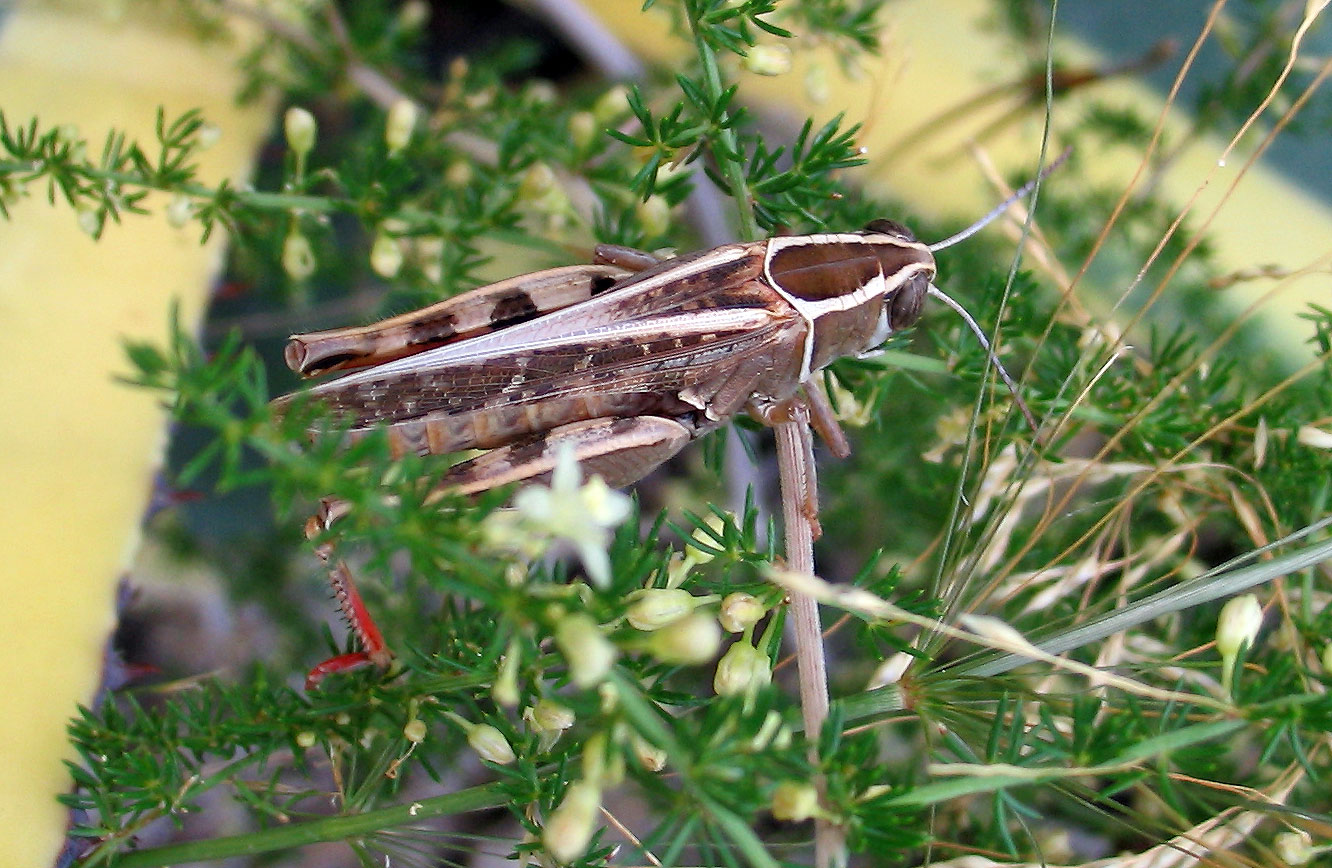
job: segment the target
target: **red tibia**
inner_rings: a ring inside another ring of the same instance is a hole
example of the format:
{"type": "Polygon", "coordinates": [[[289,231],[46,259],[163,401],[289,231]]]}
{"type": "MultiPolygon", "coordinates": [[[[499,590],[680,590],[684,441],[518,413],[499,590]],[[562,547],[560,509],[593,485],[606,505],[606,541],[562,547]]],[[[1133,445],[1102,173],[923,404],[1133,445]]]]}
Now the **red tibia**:
{"type": "Polygon", "coordinates": [[[369,660],[379,665],[387,665],[392,655],[387,649],[377,626],[370,615],[356,586],[350,570],[343,561],[339,560],[330,570],[330,579],[340,607],[351,629],[356,636],[369,660]]]}
{"type": "Polygon", "coordinates": [[[327,675],[351,670],[372,664],[384,668],[392,661],[392,654],[387,648],[377,626],[368,611],[354,581],[351,572],[344,562],[339,560],[329,570],[330,580],[342,612],[363,650],[336,656],[319,664],[308,673],[305,684],[307,690],[315,690],[327,675]]]}
{"type": "Polygon", "coordinates": [[[365,652],[352,652],[331,658],[315,666],[307,675],[304,688],[308,691],[317,689],[324,678],[328,675],[364,667],[371,664],[370,656],[365,652]]]}

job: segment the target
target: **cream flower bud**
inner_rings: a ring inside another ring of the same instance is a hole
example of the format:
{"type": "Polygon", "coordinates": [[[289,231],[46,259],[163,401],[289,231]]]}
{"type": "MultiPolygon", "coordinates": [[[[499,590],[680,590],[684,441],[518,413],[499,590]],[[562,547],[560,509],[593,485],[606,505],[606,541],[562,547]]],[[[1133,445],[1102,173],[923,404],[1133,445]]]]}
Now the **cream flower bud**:
{"type": "Polygon", "coordinates": [[[780,44],[773,45],[759,45],[751,47],[742,61],[742,65],[749,71],[762,76],[778,76],[789,72],[792,66],[792,55],[790,50],[787,46],[780,44]]]}
{"type": "Polygon", "coordinates": [[[718,663],[714,679],[714,688],[717,694],[723,696],[733,696],[753,693],[771,682],[772,672],[769,658],[746,641],[741,640],[732,645],[718,663]]]}
{"type": "Polygon", "coordinates": [[[613,788],[624,780],[624,758],[619,749],[611,744],[609,736],[604,731],[595,734],[587,740],[583,747],[582,762],[584,780],[595,783],[602,788],[613,788]]]}
{"type": "Polygon", "coordinates": [[[453,162],[447,167],[444,173],[444,178],[447,184],[453,187],[462,187],[468,184],[474,175],[470,164],[460,159],[453,162]]]}
{"type": "Polygon", "coordinates": [[[626,614],[628,622],[635,628],[642,631],[654,631],[678,620],[691,613],[698,603],[697,599],[685,589],[647,588],[634,593],[626,614]]]}
{"type": "Polygon", "coordinates": [[[1239,652],[1242,646],[1251,646],[1256,638],[1262,623],[1262,612],[1261,607],[1255,595],[1246,594],[1231,599],[1223,606],[1218,621],[1216,640],[1217,649],[1224,658],[1234,658],[1239,652]]]}
{"type": "Polygon", "coordinates": [[[102,221],[97,209],[89,206],[79,206],[76,211],[76,217],[79,228],[86,234],[93,238],[97,238],[101,231],[102,221]]]}
{"type": "Polygon", "coordinates": [[[1223,606],[1218,621],[1216,637],[1216,645],[1222,659],[1222,688],[1229,693],[1232,682],[1236,660],[1242,648],[1252,647],[1262,623],[1262,609],[1255,595],[1246,594],[1231,599],[1223,606]]]}
{"type": "Polygon", "coordinates": [[[637,218],[645,234],[651,238],[665,234],[670,227],[670,205],[663,197],[654,194],[637,204],[635,210],[637,218]]]}
{"type": "Polygon", "coordinates": [[[524,718],[534,731],[541,733],[562,731],[573,726],[576,720],[575,713],[570,709],[552,700],[543,698],[534,706],[528,707],[524,712],[524,718]]]}
{"type": "Polygon", "coordinates": [[[316,140],[317,126],[314,116],[308,111],[299,107],[292,107],[287,110],[284,117],[284,131],[288,146],[299,158],[304,158],[312,149],[316,140]]]}
{"type": "Polygon", "coordinates": [[[505,708],[512,708],[516,706],[520,698],[520,693],[517,681],[518,666],[520,661],[520,654],[516,643],[511,643],[500,665],[496,680],[491,688],[491,695],[497,704],[505,708]]]}
{"type": "Polygon", "coordinates": [[[551,167],[544,163],[539,162],[533,164],[524,172],[519,190],[519,198],[529,201],[537,199],[554,189],[557,184],[557,178],[551,167]]]}
{"type": "Polygon", "coordinates": [[[416,717],[406,723],[403,728],[403,734],[406,739],[414,744],[419,744],[425,740],[427,733],[427,728],[425,723],[416,717]]]}
{"type": "Polygon", "coordinates": [[[601,792],[599,787],[588,781],[578,781],[569,786],[559,806],[554,809],[545,824],[542,841],[549,854],[559,862],[569,862],[584,854],[595,831],[597,815],[601,805],[601,792]]]}
{"type": "Polygon", "coordinates": [[[745,592],[733,592],[722,600],[718,617],[722,629],[730,633],[739,633],[753,626],[765,616],[767,610],[757,598],[745,592]]]}
{"type": "Polygon", "coordinates": [[[554,639],[567,661],[571,679],[576,686],[585,688],[595,685],[605,678],[618,656],[618,649],[601,633],[600,626],[586,614],[573,614],[565,617],[555,629],[554,639]]]}
{"type": "Polygon", "coordinates": [[[468,729],[467,740],[469,744],[483,760],[503,765],[514,762],[516,756],[510,744],[503,734],[496,727],[486,724],[474,724],[468,729]]]}
{"type": "Polygon", "coordinates": [[[418,119],[419,110],[415,102],[406,98],[401,98],[394,102],[389,110],[385,127],[385,140],[390,154],[395,154],[405,148],[410,141],[418,119]]]}
{"type": "Polygon", "coordinates": [[[635,757],[643,768],[652,772],[658,772],[665,768],[668,757],[666,750],[657,747],[636,733],[631,738],[631,748],[635,757]]]}
{"type": "Polygon", "coordinates": [[[1303,425],[1297,431],[1297,442],[1303,445],[1318,449],[1332,449],[1332,434],[1322,429],[1313,426],[1303,425]]]}
{"type": "Polygon", "coordinates": [[[720,628],[715,618],[699,613],[693,613],[651,634],[649,649],[653,656],[664,663],[683,665],[702,665],[715,657],[720,646],[721,636],[720,628]]]}
{"type": "Polygon", "coordinates": [[[551,81],[542,79],[529,80],[525,86],[525,97],[536,106],[548,106],[554,104],[559,97],[559,91],[551,81]]]}
{"type": "Polygon", "coordinates": [[[410,31],[414,31],[420,28],[430,19],[430,5],[424,0],[410,0],[400,7],[397,14],[397,23],[400,28],[410,31]]]}
{"type": "Polygon", "coordinates": [[[572,114],[569,121],[569,132],[570,138],[576,148],[581,149],[586,148],[594,142],[601,129],[594,115],[586,110],[572,114]]]}
{"type": "Polygon", "coordinates": [[[793,781],[785,781],[777,785],[773,795],[771,808],[773,816],[780,821],[800,822],[816,816],[820,813],[818,802],[818,792],[812,784],[793,781]]]}
{"type": "Polygon", "coordinates": [[[403,263],[404,256],[401,241],[385,232],[380,232],[376,237],[371,249],[370,258],[371,268],[383,278],[393,278],[399,271],[403,263]]]}
{"type": "Polygon", "coordinates": [[[220,139],[222,135],[222,129],[215,124],[205,123],[199,127],[197,134],[197,144],[199,148],[205,150],[214,146],[220,139]]]}
{"type": "Polygon", "coordinates": [[[305,749],[312,747],[316,742],[316,736],[314,732],[307,730],[297,733],[294,740],[298,747],[305,749]]]}
{"type": "Polygon", "coordinates": [[[598,99],[591,110],[597,122],[603,125],[608,125],[627,114],[628,108],[628,89],[621,85],[617,85],[610,88],[598,99]]]}
{"type": "Polygon", "coordinates": [[[831,93],[827,68],[823,63],[814,63],[809,67],[804,79],[805,92],[809,100],[817,105],[823,105],[829,100],[831,93]]]}
{"type": "Polygon", "coordinates": [[[283,268],[292,279],[303,280],[309,277],[314,273],[317,263],[311,246],[307,238],[297,230],[293,230],[287,237],[284,243],[282,257],[283,268]]]}
{"type": "Polygon", "coordinates": [[[170,200],[165,213],[168,224],[175,228],[182,228],[187,224],[193,212],[193,205],[191,199],[183,193],[176,193],[170,200]]]}
{"type": "Polygon", "coordinates": [[[1283,832],[1275,836],[1273,846],[1279,857],[1290,866],[1297,866],[1307,864],[1314,857],[1314,850],[1311,837],[1307,833],[1300,830],[1283,832]]]}

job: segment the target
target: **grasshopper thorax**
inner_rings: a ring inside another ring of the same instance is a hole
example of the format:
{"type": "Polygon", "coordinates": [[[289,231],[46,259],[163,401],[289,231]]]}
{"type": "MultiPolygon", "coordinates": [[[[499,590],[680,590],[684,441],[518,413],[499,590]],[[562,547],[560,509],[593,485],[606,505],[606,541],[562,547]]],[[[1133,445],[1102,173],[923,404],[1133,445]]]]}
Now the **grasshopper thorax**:
{"type": "Polygon", "coordinates": [[[840,357],[861,354],[882,342],[890,332],[910,326],[918,319],[936,267],[932,252],[903,227],[889,220],[874,221],[862,232],[770,238],[765,259],[765,275],[769,284],[802,315],[808,326],[806,356],[802,379],[840,357]]]}

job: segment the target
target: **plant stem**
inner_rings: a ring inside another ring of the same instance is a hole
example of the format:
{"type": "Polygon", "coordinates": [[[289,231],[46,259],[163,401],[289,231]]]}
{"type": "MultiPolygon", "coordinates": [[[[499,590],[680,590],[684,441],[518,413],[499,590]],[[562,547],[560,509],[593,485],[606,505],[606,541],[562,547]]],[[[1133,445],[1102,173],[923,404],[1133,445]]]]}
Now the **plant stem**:
{"type": "MultiPolygon", "coordinates": [[[[808,410],[802,402],[793,402],[788,419],[775,426],[788,569],[803,574],[814,574],[813,544],[816,524],[812,511],[817,505],[817,483],[808,410]]],[[[812,763],[818,763],[817,748],[822,726],[828,715],[829,703],[824,647],[817,601],[807,595],[792,593],[790,611],[794,630],[802,714],[812,763]]],[[[815,826],[815,864],[820,868],[844,866],[848,858],[845,838],[841,829],[827,819],[817,818],[815,826]]],[[[816,783],[822,794],[826,789],[821,777],[816,783]]]]}
{"type": "Polygon", "coordinates": [[[492,783],[441,796],[378,810],[271,828],[242,835],[189,842],[127,853],[116,860],[117,868],[146,868],[272,852],[281,849],[374,834],[393,827],[419,822],[428,818],[499,807],[508,804],[510,795],[500,783],[492,783]]]}
{"type": "MultiPolygon", "coordinates": [[[[737,137],[727,123],[729,116],[724,111],[715,118],[717,146],[710,149],[717,162],[719,172],[726,181],[730,193],[735,200],[740,237],[744,240],[753,240],[759,237],[760,232],[754,213],[744,168],[738,157],[741,153],[737,137]]],[[[704,77],[704,91],[714,103],[720,101],[724,91],[715,53],[700,32],[696,16],[690,15],[690,24],[704,77]]]]}

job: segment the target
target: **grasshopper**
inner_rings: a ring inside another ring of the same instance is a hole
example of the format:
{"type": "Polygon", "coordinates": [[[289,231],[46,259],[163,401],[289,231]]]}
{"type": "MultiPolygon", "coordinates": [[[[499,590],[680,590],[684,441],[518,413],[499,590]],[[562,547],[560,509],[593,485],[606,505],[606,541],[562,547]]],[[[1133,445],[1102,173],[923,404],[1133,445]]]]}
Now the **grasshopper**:
{"type": "MultiPolygon", "coordinates": [[[[940,298],[960,313],[983,343],[1015,397],[1018,391],[969,315],[933,285],[936,251],[968,236],[1003,210],[1001,206],[969,230],[935,245],[924,244],[898,222],[876,219],[860,232],[780,236],[664,259],[622,247],[599,246],[592,264],[548,269],[494,283],[417,311],[365,326],[294,335],[284,351],[287,364],[302,376],[354,370],[309,390],[354,437],[384,425],[394,453],[443,454],[476,449],[489,450],[444,472],[440,484],[462,494],[548,478],[560,453],[570,449],[586,475],[598,474],[613,488],[639,480],[695,440],[744,411],[768,426],[807,416],[836,456],[849,456],[849,446],[818,387],[816,374],[839,357],[869,354],[894,332],[917,322],[927,295],[940,298]]],[[[318,554],[327,563],[340,605],[363,650],[331,659],[310,672],[309,685],[330,673],[370,663],[384,665],[392,658],[358,595],[349,569],[324,544],[318,554]]],[[[346,505],[327,500],[306,529],[315,536],[343,514],[346,505]]],[[[815,492],[806,490],[804,510],[814,528],[815,492]]]]}

